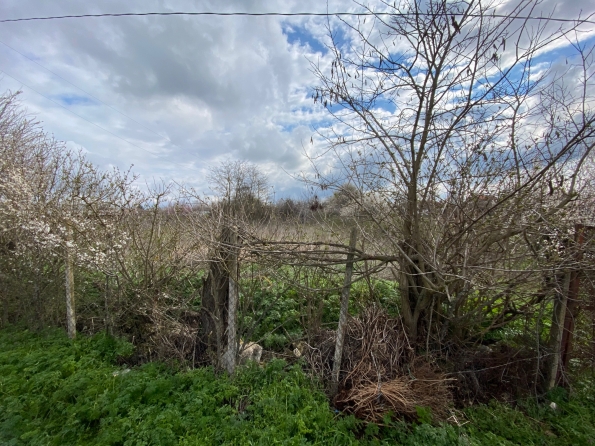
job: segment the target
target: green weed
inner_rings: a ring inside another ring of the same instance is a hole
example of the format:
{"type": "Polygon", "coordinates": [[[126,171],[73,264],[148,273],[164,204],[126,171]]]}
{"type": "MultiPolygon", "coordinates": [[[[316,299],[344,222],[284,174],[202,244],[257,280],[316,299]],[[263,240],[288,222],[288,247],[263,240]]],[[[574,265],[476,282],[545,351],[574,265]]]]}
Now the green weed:
{"type": "Polygon", "coordinates": [[[132,353],[132,345],[103,334],[71,341],[58,329],[36,333],[15,329],[0,330],[0,444],[7,445],[236,445],[305,444],[338,445],[366,444],[373,445],[590,445],[595,437],[595,394],[592,380],[585,379],[570,395],[563,390],[552,391],[542,405],[528,399],[515,407],[495,402],[466,409],[467,424],[462,427],[445,424],[431,425],[431,412],[419,407],[419,423],[409,424],[387,416],[382,425],[369,424],[332,411],[324,394],[316,389],[298,365],[288,366],[284,361],[274,360],[263,366],[253,363],[240,369],[235,376],[219,375],[209,368],[181,371],[156,362],[130,369],[116,365],[132,353]],[[550,402],[556,402],[556,410],[549,407],[550,402]]]}

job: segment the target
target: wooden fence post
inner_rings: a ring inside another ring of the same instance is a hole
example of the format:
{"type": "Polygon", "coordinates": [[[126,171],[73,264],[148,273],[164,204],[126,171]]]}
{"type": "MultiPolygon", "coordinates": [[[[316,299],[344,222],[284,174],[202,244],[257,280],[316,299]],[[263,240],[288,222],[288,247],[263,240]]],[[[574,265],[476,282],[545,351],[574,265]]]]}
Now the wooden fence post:
{"type": "Polygon", "coordinates": [[[68,231],[65,249],[65,289],[66,305],[67,321],[68,335],[70,339],[74,339],[76,336],[76,324],[75,301],[74,269],[74,263],[70,245],[72,242],[72,229],[68,226],[68,231]]]}
{"type": "Polygon", "coordinates": [[[346,321],[347,323],[350,290],[352,279],[354,253],[356,245],[357,229],[353,227],[350,235],[349,252],[347,256],[344,284],[341,293],[340,314],[337,332],[331,383],[331,400],[335,397],[338,391],[339,380],[344,340],[346,321]]]}
{"type": "Polygon", "coordinates": [[[227,323],[227,347],[224,355],[223,362],[229,374],[233,374],[237,363],[238,340],[237,337],[237,314],[239,295],[239,275],[238,252],[238,238],[235,231],[231,231],[230,240],[232,247],[230,247],[229,272],[229,293],[227,323]]]}

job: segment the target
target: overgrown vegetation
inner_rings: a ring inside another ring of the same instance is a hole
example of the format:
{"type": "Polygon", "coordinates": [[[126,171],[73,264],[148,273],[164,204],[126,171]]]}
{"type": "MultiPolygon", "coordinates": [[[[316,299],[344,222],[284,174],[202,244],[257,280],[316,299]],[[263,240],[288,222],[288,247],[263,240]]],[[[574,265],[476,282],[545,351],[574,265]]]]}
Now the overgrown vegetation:
{"type": "Polygon", "coordinates": [[[495,402],[456,413],[460,426],[453,424],[432,425],[430,409],[418,408],[417,421],[412,424],[386,417],[377,424],[364,424],[353,417],[339,415],[298,365],[291,365],[276,359],[261,367],[253,363],[239,370],[234,377],[216,373],[210,368],[182,371],[156,362],[130,368],[126,362],[132,353],[132,344],[101,334],[70,341],[61,330],[49,329],[37,334],[13,327],[0,332],[0,443],[8,445],[86,445],[315,444],[343,445],[356,444],[455,445],[502,445],[525,444],[566,445],[589,444],[595,436],[595,395],[592,381],[587,381],[570,396],[559,388],[539,404],[532,400],[523,401],[515,408],[495,402]],[[551,402],[558,404],[556,410],[549,407],[551,402]]]}
{"type": "Polygon", "coordinates": [[[321,128],[315,140],[327,142],[322,153],[309,152],[314,174],[303,178],[311,193],[309,199],[272,201],[265,176],[251,163],[230,160],[210,169],[211,194],[176,184],[155,184],[139,191],[133,172],[103,171],[46,134],[19,106],[17,93],[0,95],[0,252],[2,441],[17,444],[133,444],[300,443],[338,444],[400,441],[404,444],[586,444],[593,436],[593,372],[595,365],[595,220],[595,105],[593,93],[595,46],[582,38],[582,21],[550,28],[550,22],[516,22],[540,3],[536,0],[498,1],[383,2],[391,15],[371,13],[371,22],[342,22],[353,38],[346,47],[329,23],[328,62],[311,66],[320,83],[312,91],[313,102],[332,116],[336,125],[321,128]],[[563,43],[573,50],[564,64],[542,65],[543,48],[563,43]],[[66,329],[68,340],[48,327],[66,329]]]}
{"type": "Polygon", "coordinates": [[[321,443],[348,444],[356,440],[347,428],[348,423],[335,419],[323,394],[313,389],[309,380],[298,366],[289,367],[284,361],[274,360],[262,368],[253,364],[233,378],[215,373],[209,367],[181,372],[156,362],[131,369],[126,367],[125,360],[131,353],[131,345],[102,334],[70,342],[61,331],[49,330],[38,336],[27,331],[3,330],[0,335],[2,350],[0,357],[0,441],[4,444],[60,445],[65,444],[129,445],[144,444],[166,445],[179,444],[273,444],[277,441],[288,444],[321,443]]]}

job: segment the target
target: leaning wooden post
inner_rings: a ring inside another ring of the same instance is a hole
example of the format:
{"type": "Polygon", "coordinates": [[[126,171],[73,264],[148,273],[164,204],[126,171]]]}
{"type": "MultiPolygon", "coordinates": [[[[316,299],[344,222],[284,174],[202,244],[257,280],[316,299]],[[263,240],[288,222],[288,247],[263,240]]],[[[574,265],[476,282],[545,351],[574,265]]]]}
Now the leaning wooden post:
{"type": "Polygon", "coordinates": [[[227,327],[227,348],[224,357],[224,363],[229,374],[233,374],[235,370],[237,359],[238,342],[237,335],[237,313],[239,293],[239,275],[238,252],[239,248],[237,247],[238,239],[236,232],[232,230],[230,234],[229,277],[229,295],[228,304],[227,327]]]}
{"type": "Polygon", "coordinates": [[[344,341],[345,329],[348,313],[350,290],[352,279],[354,254],[356,243],[357,229],[353,227],[350,234],[349,251],[347,257],[344,283],[341,294],[341,303],[339,320],[337,332],[331,383],[331,399],[335,397],[338,391],[339,379],[344,341]]]}
{"type": "Polygon", "coordinates": [[[67,233],[67,237],[65,245],[65,287],[66,303],[67,323],[68,335],[70,339],[74,339],[76,336],[76,323],[75,302],[74,279],[74,264],[72,252],[72,229],[68,226],[67,233]]]}

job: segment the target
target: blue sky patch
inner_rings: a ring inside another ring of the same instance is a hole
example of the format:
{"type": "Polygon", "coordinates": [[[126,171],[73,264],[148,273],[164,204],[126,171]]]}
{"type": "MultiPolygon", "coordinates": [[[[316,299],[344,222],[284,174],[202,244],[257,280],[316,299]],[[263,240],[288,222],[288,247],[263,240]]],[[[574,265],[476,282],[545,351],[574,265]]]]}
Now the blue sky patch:
{"type": "Polygon", "coordinates": [[[301,46],[305,46],[307,45],[315,52],[320,52],[324,54],[329,50],[322,43],[311,35],[304,27],[293,25],[288,25],[284,27],[283,32],[287,37],[287,42],[293,45],[297,43],[301,46]]]}
{"type": "Polygon", "coordinates": [[[73,94],[69,95],[61,95],[57,97],[58,100],[61,104],[69,106],[74,105],[95,105],[95,101],[94,101],[87,97],[80,95],[73,94]]]}

